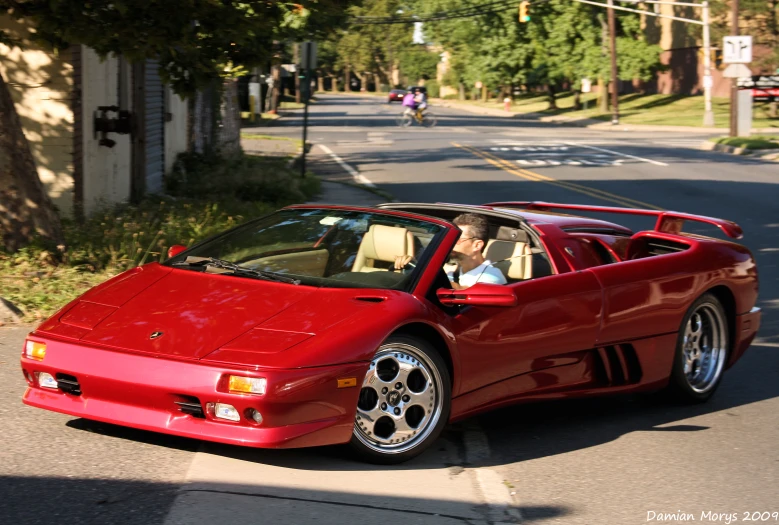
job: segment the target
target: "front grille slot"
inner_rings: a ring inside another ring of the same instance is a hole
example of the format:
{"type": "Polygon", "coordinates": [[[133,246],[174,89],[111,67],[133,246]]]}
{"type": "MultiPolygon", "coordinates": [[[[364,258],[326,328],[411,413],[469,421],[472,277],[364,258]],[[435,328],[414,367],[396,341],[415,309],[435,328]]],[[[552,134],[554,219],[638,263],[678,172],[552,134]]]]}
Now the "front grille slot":
{"type": "Polygon", "coordinates": [[[188,396],[180,395],[178,396],[186,401],[175,401],[175,404],[178,405],[180,411],[197,418],[205,419],[205,414],[199,399],[193,396],[188,396]]]}
{"type": "Polygon", "coordinates": [[[66,393],[77,396],[80,396],[82,393],[78,379],[74,376],[67,374],[61,373],[57,373],[56,376],[57,384],[59,389],[66,393]]]}

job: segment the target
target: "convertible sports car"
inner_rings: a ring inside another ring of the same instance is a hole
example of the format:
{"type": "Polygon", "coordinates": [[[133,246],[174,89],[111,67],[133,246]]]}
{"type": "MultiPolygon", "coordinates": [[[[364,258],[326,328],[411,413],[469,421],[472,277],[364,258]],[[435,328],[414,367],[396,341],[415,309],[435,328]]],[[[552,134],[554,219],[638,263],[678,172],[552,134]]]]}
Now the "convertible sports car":
{"type": "Polygon", "coordinates": [[[682,213],[531,202],[504,202],[479,205],[392,203],[370,208],[302,205],[288,207],[189,247],[174,246],[164,264],[152,263],[124,272],[72,301],[28,336],[20,363],[29,386],[22,400],[28,405],[100,421],[205,440],[254,447],[296,447],[348,443],[366,461],[394,464],[416,456],[435,441],[445,424],[497,407],[533,400],[667,389],[681,400],[704,401],[712,395],[727,369],[741,357],[760,328],[757,269],[750,251],[737,243],[681,232],[685,221],[717,225],[728,237],[741,238],[741,229],[734,222],[682,213]],[[506,285],[478,283],[467,289],[453,289],[444,269],[461,232],[451,221],[464,212],[482,213],[491,227],[484,254],[506,277],[506,285]],[[597,212],[651,216],[657,222],[652,230],[634,232],[618,224],[561,212],[597,212]],[[403,270],[393,269],[396,255],[413,257],[403,270]]]}

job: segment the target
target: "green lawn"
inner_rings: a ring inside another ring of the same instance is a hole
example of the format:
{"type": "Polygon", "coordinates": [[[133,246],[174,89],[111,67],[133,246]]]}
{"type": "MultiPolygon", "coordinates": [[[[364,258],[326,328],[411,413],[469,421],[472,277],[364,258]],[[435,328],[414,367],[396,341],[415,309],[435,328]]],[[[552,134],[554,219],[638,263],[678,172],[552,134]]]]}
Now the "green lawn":
{"type": "MultiPolygon", "coordinates": [[[[702,126],[704,103],[704,96],[660,95],[649,95],[632,94],[620,96],[620,123],[631,124],[675,125],[684,126],[702,126]]],[[[593,93],[582,95],[582,102],[587,101],[589,109],[573,111],[573,94],[564,94],[557,99],[558,110],[547,110],[548,104],[546,95],[524,95],[519,97],[512,103],[511,111],[517,113],[540,113],[546,115],[563,115],[573,118],[590,118],[610,121],[612,112],[602,114],[597,106],[597,96],[593,93]]],[[[753,109],[753,126],[760,128],[779,128],[779,118],[768,118],[768,103],[756,103],[753,109]]],[[[716,97],[712,102],[716,127],[729,127],[729,97],[716,97]]],[[[497,100],[488,102],[468,101],[464,103],[499,109],[503,109],[503,103],[497,100]]],[[[446,100],[457,105],[458,100],[446,100]]]]}
{"type": "Polygon", "coordinates": [[[724,137],[715,139],[711,139],[713,142],[735,147],[743,147],[750,150],[767,149],[779,149],[779,135],[775,136],[762,136],[740,137],[724,137]]]}

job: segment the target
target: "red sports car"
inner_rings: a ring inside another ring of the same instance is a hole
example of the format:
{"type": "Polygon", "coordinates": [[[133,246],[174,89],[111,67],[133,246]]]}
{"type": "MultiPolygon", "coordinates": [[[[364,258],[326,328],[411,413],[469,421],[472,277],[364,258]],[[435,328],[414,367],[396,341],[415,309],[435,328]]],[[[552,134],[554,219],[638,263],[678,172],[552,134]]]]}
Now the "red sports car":
{"type": "Polygon", "coordinates": [[[507,202],[483,205],[391,203],[372,208],[303,205],[284,208],[190,247],[172,247],[169,260],[132,269],[98,286],[71,302],[28,336],[20,363],[29,386],[23,398],[25,404],[89,419],[211,441],[255,447],[296,447],[348,443],[368,462],[395,463],[410,459],[432,444],[446,424],[500,406],[532,400],[668,389],[682,399],[700,401],[710,398],[726,370],[741,357],[755,336],[760,322],[757,269],[750,251],[737,243],[682,232],[683,222],[713,223],[730,237],[741,238],[740,226],[728,221],[679,213],[543,203],[507,202]],[[469,288],[454,289],[446,273],[447,260],[463,232],[451,221],[465,211],[486,217],[490,229],[483,253],[504,276],[507,284],[477,283],[469,288]],[[634,232],[615,223],[567,214],[558,210],[646,215],[657,221],[653,230],[634,232]],[[398,255],[412,262],[396,271],[398,255]]]}

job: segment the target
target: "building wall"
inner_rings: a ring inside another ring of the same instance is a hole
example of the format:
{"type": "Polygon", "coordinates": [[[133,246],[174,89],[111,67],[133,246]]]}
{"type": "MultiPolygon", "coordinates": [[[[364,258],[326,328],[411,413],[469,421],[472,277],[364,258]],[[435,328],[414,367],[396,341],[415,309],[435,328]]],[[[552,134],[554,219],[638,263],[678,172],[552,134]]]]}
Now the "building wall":
{"type": "Polygon", "coordinates": [[[188,134],[188,102],[177,95],[168,88],[168,96],[166,101],[167,107],[166,111],[170,114],[165,123],[165,172],[169,173],[172,168],[178,154],[187,151],[188,147],[187,132],[188,134]]]}
{"type": "MultiPolygon", "coordinates": [[[[73,116],[71,105],[73,87],[72,66],[69,59],[71,53],[63,52],[58,56],[28,46],[26,50],[12,49],[0,44],[0,71],[6,80],[37,166],[39,176],[47,192],[63,215],[72,214],[74,191],[72,154],[73,148],[73,116]]],[[[0,17],[0,27],[20,37],[27,33],[23,25],[6,17],[0,17]]]]}
{"type": "MultiPolygon", "coordinates": [[[[82,64],[82,107],[83,129],[83,199],[84,211],[87,215],[104,206],[128,200],[130,195],[131,167],[131,150],[130,135],[108,134],[109,138],[117,143],[111,148],[99,145],[100,135],[94,136],[94,117],[99,106],[119,106],[120,96],[128,101],[132,93],[130,75],[122,75],[124,80],[121,94],[119,84],[119,60],[115,57],[109,57],[103,60],[91,49],[83,47],[82,64]]],[[[116,117],[116,113],[107,113],[112,117],[116,117]]]]}

